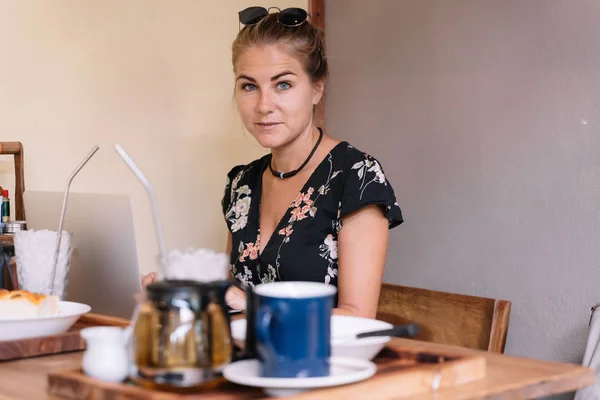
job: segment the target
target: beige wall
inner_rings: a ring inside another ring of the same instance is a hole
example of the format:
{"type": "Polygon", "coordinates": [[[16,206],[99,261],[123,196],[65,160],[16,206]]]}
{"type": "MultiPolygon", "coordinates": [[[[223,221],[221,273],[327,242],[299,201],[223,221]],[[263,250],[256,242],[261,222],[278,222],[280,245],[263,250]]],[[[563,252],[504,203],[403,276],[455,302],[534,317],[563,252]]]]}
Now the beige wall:
{"type": "Polygon", "coordinates": [[[351,141],[380,159],[395,188],[407,222],[392,232],[385,279],[396,283],[513,300],[507,353],[579,362],[584,350],[591,307],[600,300],[600,41],[600,2],[593,0],[564,1],[480,0],[428,0],[378,1],[328,0],[326,17],[328,53],[332,69],[332,85],[327,104],[329,133],[351,141]]]}
{"type": "MultiPolygon", "coordinates": [[[[75,192],[124,193],[131,195],[141,271],[152,270],[157,250],[148,202],[144,191],[113,150],[112,143],[121,143],[148,176],[158,193],[167,244],[169,248],[207,247],[223,250],[226,236],[219,205],[227,170],[237,163],[246,162],[265,153],[243,128],[236,114],[232,96],[233,84],[229,45],[238,31],[237,12],[247,6],[256,5],[255,1],[159,0],[0,0],[0,141],[18,140],[24,143],[26,185],[29,190],[62,190],[70,173],[96,143],[102,148],[76,179],[72,187],[75,192]]],[[[12,187],[12,162],[8,158],[0,160],[0,185],[12,187]]],[[[307,7],[306,0],[273,0],[267,5],[307,7]]]]}

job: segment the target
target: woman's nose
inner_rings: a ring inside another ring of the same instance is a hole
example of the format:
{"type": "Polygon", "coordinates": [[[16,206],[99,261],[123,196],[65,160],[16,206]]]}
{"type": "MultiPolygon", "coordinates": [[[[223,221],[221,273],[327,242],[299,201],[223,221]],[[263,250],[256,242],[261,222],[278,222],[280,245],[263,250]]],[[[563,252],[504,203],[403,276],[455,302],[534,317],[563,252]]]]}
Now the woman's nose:
{"type": "Polygon", "coordinates": [[[268,114],[273,111],[274,107],[274,104],[272,100],[272,96],[268,93],[264,92],[261,92],[258,104],[257,105],[257,111],[262,114],[268,114]]]}

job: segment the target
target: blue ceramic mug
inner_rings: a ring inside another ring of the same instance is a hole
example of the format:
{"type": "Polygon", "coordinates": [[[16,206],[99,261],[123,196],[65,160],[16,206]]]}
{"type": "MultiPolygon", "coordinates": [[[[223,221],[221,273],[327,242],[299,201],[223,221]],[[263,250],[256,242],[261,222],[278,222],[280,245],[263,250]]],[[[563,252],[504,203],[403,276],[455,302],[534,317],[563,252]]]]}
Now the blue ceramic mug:
{"type": "Polygon", "coordinates": [[[261,368],[261,376],[266,377],[291,378],[302,377],[317,377],[328,376],[330,372],[329,359],[331,354],[330,337],[330,323],[334,296],[338,290],[334,286],[315,282],[275,282],[257,285],[254,289],[256,348],[261,368]]]}

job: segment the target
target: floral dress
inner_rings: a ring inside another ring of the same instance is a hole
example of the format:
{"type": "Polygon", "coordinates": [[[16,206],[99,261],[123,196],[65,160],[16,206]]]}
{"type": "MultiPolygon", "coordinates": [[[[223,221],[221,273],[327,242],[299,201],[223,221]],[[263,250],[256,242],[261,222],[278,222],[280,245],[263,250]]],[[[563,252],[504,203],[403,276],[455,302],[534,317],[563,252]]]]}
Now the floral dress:
{"type": "Polygon", "coordinates": [[[341,230],[344,216],[368,205],[377,204],[381,206],[391,229],[404,222],[393,190],[377,160],[355,148],[346,142],[341,142],[332,149],[317,167],[280,221],[261,254],[259,217],[263,173],[267,167],[271,156],[267,155],[247,165],[236,166],[229,173],[222,203],[223,213],[232,236],[232,249],[230,263],[231,274],[238,280],[253,287],[257,284],[276,281],[313,281],[337,285],[338,275],[338,235],[341,230]]]}

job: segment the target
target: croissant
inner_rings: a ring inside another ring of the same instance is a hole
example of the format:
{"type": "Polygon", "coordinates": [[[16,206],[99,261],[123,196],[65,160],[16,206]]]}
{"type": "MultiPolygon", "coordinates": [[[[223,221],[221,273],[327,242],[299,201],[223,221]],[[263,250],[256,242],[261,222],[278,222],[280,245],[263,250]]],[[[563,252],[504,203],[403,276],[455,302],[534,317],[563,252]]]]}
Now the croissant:
{"type": "Polygon", "coordinates": [[[58,296],[54,296],[34,293],[23,290],[19,290],[9,291],[5,289],[0,289],[0,319],[5,318],[10,318],[21,317],[25,318],[32,317],[40,317],[57,315],[59,311],[58,306],[58,296]]]}

